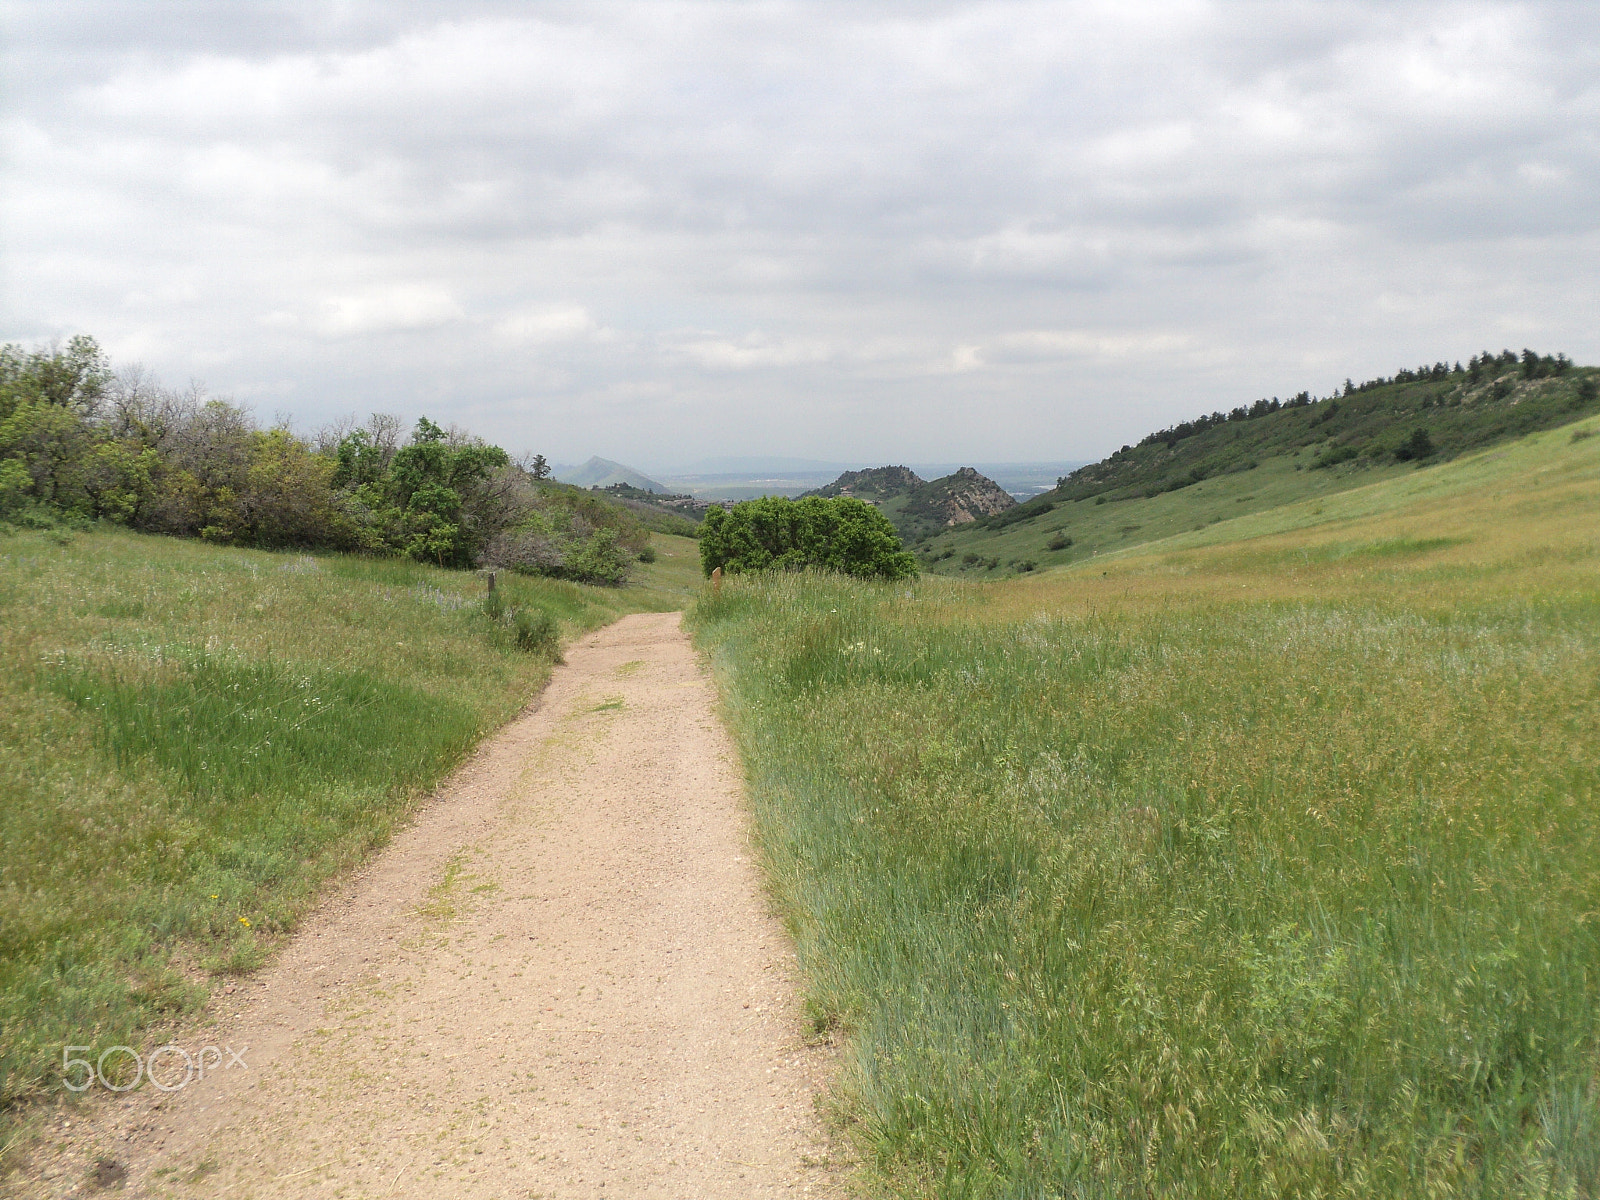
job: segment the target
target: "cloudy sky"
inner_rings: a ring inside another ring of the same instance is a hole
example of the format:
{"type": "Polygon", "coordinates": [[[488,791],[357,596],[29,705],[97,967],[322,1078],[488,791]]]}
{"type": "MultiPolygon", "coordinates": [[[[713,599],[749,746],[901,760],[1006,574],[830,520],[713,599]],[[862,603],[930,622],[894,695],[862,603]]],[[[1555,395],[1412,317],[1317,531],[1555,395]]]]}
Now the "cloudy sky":
{"type": "Polygon", "coordinates": [[[30,342],[89,331],[122,363],[141,362],[171,385],[193,380],[305,427],[374,408],[461,423],[507,446],[569,461],[595,453],[658,469],[717,453],[869,460],[1092,458],[1183,416],[1488,348],[1532,347],[1600,360],[1600,5],[1592,3],[1216,2],[531,2],[388,0],[53,0],[0,3],[4,40],[1,340],[30,342]]]}

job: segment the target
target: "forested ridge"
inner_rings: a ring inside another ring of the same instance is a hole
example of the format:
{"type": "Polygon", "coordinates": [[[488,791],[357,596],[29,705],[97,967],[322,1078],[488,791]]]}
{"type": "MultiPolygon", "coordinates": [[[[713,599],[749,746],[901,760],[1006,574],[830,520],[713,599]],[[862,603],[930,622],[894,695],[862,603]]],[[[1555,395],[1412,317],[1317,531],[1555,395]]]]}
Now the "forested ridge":
{"type": "Polygon", "coordinates": [[[1600,407],[1594,369],[1577,367],[1564,354],[1542,355],[1530,349],[1474,355],[1467,365],[1438,362],[1357,383],[1348,380],[1337,394],[1319,398],[1304,390],[1286,400],[1264,398],[1226,412],[1212,412],[1153,433],[1059,479],[1057,488],[981,524],[999,529],[1043,514],[1059,503],[1086,499],[1131,500],[1179,490],[1216,476],[1251,470],[1267,457],[1302,455],[1305,469],[1341,468],[1348,471],[1405,461],[1439,461],[1507,439],[1569,421],[1600,407]]]}

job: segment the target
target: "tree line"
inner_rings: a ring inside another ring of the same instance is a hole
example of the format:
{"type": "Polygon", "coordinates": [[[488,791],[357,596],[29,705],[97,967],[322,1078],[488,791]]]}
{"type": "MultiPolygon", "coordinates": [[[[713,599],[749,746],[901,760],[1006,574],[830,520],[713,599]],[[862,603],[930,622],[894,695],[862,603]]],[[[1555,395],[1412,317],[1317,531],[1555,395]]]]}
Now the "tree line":
{"type": "Polygon", "coordinates": [[[163,388],[136,369],[117,373],[93,338],[78,335],[64,345],[31,350],[15,345],[0,346],[0,520],[28,526],[103,520],[148,532],[194,537],[219,544],[400,555],[446,567],[494,567],[598,583],[620,583],[648,543],[648,533],[632,513],[599,497],[551,481],[542,456],[520,462],[477,436],[421,418],[408,432],[396,416],[377,413],[361,425],[349,419],[304,438],[283,425],[260,429],[247,409],[193,387],[184,392],[163,388]]]}

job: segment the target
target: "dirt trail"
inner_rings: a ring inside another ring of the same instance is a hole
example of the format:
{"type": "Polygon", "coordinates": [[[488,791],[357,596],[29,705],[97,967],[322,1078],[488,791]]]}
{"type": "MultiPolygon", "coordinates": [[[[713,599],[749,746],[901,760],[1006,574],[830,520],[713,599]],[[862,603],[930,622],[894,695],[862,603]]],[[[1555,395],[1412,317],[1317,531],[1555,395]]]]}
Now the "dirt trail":
{"type": "Polygon", "coordinates": [[[272,966],[220,999],[229,1013],[192,1041],[243,1047],[247,1068],[218,1069],[168,1097],[149,1088],[73,1110],[53,1179],[34,1178],[38,1194],[61,1195],[94,1187],[90,1164],[104,1155],[126,1170],[125,1191],[141,1195],[408,1197],[654,1197],[699,1200],[821,1193],[833,1185],[813,1101],[827,1067],[825,1051],[805,1047],[794,999],[791,947],[764,903],[749,852],[732,746],[714,716],[712,689],[673,614],[630,616],[574,645],[538,704],[487,744],[374,863],[310,919],[272,966]]]}

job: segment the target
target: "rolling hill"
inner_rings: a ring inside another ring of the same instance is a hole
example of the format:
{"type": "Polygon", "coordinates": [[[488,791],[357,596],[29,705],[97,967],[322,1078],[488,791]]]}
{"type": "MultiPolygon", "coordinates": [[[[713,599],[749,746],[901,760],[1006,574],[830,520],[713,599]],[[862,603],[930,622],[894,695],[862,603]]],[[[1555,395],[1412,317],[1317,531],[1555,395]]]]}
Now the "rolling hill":
{"type": "Polygon", "coordinates": [[[1272,399],[1195,419],[1156,433],[1059,479],[1057,487],[1037,498],[974,522],[927,535],[915,547],[926,570],[982,576],[1060,565],[1286,504],[1351,489],[1600,412],[1600,370],[1574,367],[1567,358],[1507,353],[1475,357],[1468,368],[1441,363],[1358,384],[1347,383],[1340,395],[1317,399],[1304,392],[1286,401],[1272,399]]]}

